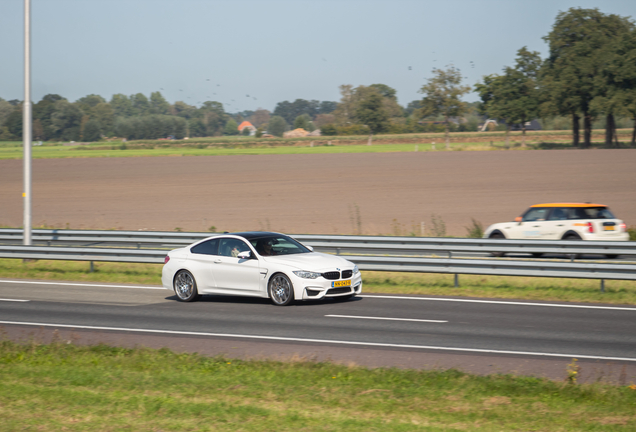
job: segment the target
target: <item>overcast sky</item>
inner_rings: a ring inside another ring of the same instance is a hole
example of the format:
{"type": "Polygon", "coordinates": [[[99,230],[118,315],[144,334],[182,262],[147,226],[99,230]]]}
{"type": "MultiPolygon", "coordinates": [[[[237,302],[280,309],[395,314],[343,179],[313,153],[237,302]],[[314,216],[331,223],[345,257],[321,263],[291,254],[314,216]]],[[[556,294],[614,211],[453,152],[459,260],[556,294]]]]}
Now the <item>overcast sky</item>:
{"type": "MultiPolygon", "coordinates": [[[[180,100],[195,105],[207,100],[220,101],[229,112],[262,108],[273,110],[277,102],[298,99],[339,101],[338,86],[342,84],[363,85],[382,83],[396,89],[399,102],[404,105],[422,96],[417,92],[431,74],[432,68],[453,64],[461,70],[467,84],[473,85],[486,74],[499,73],[504,66],[513,65],[516,51],[525,46],[546,56],[547,46],[542,39],[550,30],[558,12],[573,7],[598,8],[603,12],[636,18],[636,0],[448,0],[444,1],[418,0],[32,0],[32,95],[36,102],[49,92],[61,95],[72,101],[89,94],[99,94],[108,100],[116,93],[130,94],[160,91],[170,103],[180,100]]],[[[0,0],[0,98],[23,100],[23,0],[0,0]]],[[[472,93],[465,100],[473,101],[478,98],[472,93]]]]}

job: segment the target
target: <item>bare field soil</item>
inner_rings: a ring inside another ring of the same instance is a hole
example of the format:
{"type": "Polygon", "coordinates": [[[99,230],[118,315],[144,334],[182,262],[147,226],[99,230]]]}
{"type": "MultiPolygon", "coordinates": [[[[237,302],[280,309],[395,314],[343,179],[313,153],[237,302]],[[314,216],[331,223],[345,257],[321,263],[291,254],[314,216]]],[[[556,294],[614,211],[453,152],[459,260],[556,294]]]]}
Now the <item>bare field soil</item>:
{"type": "MultiPolygon", "coordinates": [[[[222,156],[71,159],[42,159],[33,161],[33,225],[59,228],[208,231],[269,230],[292,233],[421,235],[423,221],[426,236],[432,233],[432,215],[444,223],[448,235],[464,236],[472,218],[485,224],[511,220],[532,204],[543,202],[586,201],[608,204],[628,225],[636,225],[636,149],[600,150],[543,150],[531,151],[388,153],[301,155],[222,156]]],[[[22,226],[22,160],[1,160],[0,165],[0,226],[22,226]]]]}

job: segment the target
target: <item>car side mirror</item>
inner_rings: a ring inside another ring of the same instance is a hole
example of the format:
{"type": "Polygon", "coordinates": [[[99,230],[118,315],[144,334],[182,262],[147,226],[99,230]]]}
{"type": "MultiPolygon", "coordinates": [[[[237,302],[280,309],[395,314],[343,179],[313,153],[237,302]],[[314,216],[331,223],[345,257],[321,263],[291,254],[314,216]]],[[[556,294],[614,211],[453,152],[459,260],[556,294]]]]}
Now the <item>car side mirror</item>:
{"type": "Polygon", "coordinates": [[[240,252],[237,256],[237,258],[242,259],[251,259],[252,255],[251,256],[251,251],[242,251],[244,252],[240,252]]]}
{"type": "Polygon", "coordinates": [[[306,245],[304,246],[312,252],[314,251],[314,248],[312,246],[306,245]]]}
{"type": "Polygon", "coordinates": [[[515,218],[515,222],[516,222],[520,224],[521,224],[522,220],[522,217],[520,216],[515,218]]]}

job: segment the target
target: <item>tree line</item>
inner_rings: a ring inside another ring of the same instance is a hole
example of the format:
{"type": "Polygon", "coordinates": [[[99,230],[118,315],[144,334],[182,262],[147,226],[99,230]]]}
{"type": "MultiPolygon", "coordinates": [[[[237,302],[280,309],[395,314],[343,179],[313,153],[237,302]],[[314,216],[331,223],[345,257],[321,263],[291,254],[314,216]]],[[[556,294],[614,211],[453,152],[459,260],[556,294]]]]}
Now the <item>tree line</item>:
{"type": "MultiPolygon", "coordinates": [[[[546,59],[524,47],[518,50],[515,65],[503,69],[502,73],[488,75],[472,87],[462,83],[461,71],[451,65],[443,69],[433,69],[432,75],[420,89],[422,98],[401,106],[397,100],[396,90],[382,83],[365,86],[340,85],[340,102],[297,99],[278,103],[272,113],[265,109],[228,114],[220,102],[208,101],[197,107],[178,101],[170,105],[158,91],[147,97],[140,93],[129,96],[115,93],[109,102],[99,95],[89,95],[72,102],[58,95],[49,94],[33,105],[33,140],[97,141],[105,137],[117,137],[129,139],[150,139],[237,135],[239,124],[248,119],[257,129],[257,137],[267,133],[281,137],[288,129],[302,128],[309,131],[320,129],[323,135],[354,135],[388,133],[445,132],[447,145],[450,131],[476,131],[480,122],[490,117],[501,122],[498,128],[509,131],[516,124],[523,132],[523,146],[527,121],[540,118],[545,126],[553,119],[569,118],[573,146],[590,147],[592,125],[606,127],[605,142],[607,147],[618,146],[616,126],[631,118],[634,130],[630,145],[636,145],[636,29],[631,19],[601,12],[597,9],[572,8],[558,14],[551,31],[543,38],[550,48],[546,59]],[[479,96],[479,102],[467,103],[461,99],[473,89],[479,96]]],[[[22,139],[22,101],[6,101],[0,98],[0,140],[22,139]]]]}

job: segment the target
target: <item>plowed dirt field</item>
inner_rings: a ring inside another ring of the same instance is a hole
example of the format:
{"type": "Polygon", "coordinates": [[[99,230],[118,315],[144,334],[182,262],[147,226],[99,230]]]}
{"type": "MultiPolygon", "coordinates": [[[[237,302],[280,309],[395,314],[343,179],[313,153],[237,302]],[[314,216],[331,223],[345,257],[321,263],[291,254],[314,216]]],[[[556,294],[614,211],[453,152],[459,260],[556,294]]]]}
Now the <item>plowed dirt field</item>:
{"type": "MultiPolygon", "coordinates": [[[[360,234],[401,234],[430,235],[434,230],[433,218],[437,221],[437,231],[444,224],[448,235],[464,236],[472,218],[484,224],[511,220],[533,203],[588,201],[607,204],[629,225],[636,225],[636,150],[619,150],[562,150],[353,154],[111,158],[93,159],[42,159],[33,161],[33,225],[77,229],[104,229],[209,231],[272,230],[290,233],[360,234]]],[[[0,165],[0,226],[22,226],[22,160],[1,160],[0,165]]]]}

